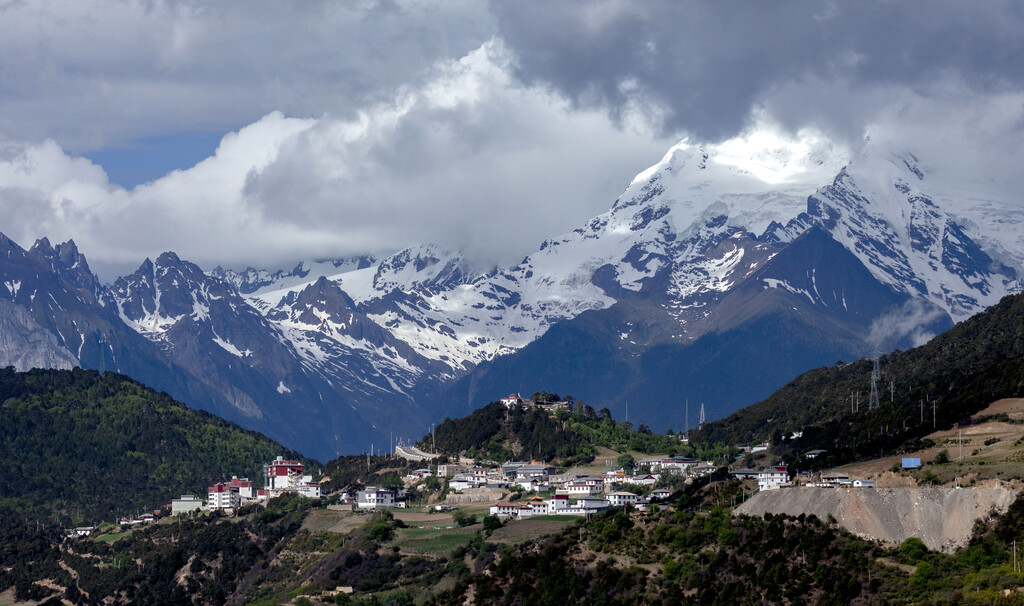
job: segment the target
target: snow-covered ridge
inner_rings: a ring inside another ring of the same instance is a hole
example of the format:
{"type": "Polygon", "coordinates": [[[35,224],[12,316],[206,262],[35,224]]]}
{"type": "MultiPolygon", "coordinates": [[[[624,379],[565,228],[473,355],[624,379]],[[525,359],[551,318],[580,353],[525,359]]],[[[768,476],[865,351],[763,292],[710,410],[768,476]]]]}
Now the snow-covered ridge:
{"type": "MultiPolygon", "coordinates": [[[[252,270],[240,277],[217,269],[218,276],[251,287],[247,300],[286,334],[292,346],[308,360],[324,363],[322,336],[350,351],[362,349],[384,359],[391,355],[378,344],[352,337],[349,326],[320,318],[315,322],[282,321],[295,295],[325,278],[350,297],[358,312],[423,358],[445,364],[456,377],[471,366],[518,349],[540,337],[553,324],[656,287],[660,303],[679,324],[678,337],[687,339],[687,324],[707,316],[721,298],[774,255],[777,250],[816,224],[856,256],[878,280],[900,293],[931,300],[956,320],[974,313],[1020,287],[1014,269],[1024,257],[1024,236],[1007,227],[1024,221],[1006,209],[1013,205],[993,202],[980,206],[955,194],[956,185],[933,176],[915,155],[868,145],[856,156],[811,133],[796,139],[757,133],[713,146],[700,146],[684,141],[671,148],[659,162],[637,176],[609,210],[572,231],[549,239],[519,264],[482,273],[471,272],[460,253],[429,245],[414,246],[378,260],[361,259],[353,263],[304,263],[287,273],[252,270]],[[1018,251],[1007,267],[993,261],[1009,249],[1018,251]]],[[[815,303],[815,297],[782,281],[766,279],[763,286],[796,291],[815,303]]],[[[415,364],[406,359],[402,372],[415,374],[415,364]]]]}
{"type": "Polygon", "coordinates": [[[999,249],[1015,247],[1014,240],[1004,240],[986,252],[978,241],[992,242],[1008,234],[996,232],[982,239],[975,223],[963,224],[959,216],[972,214],[969,201],[946,201],[948,208],[940,207],[932,193],[931,176],[912,153],[871,150],[860,155],[836,177],[831,185],[822,188],[809,198],[807,215],[810,221],[822,226],[839,242],[856,255],[875,277],[898,292],[925,297],[946,311],[957,322],[995,303],[1004,296],[1020,290],[1019,276],[1014,268],[997,261],[999,249]]]}
{"type": "Polygon", "coordinates": [[[517,265],[478,275],[468,271],[459,253],[428,245],[409,247],[366,267],[333,272],[321,268],[300,277],[298,272],[262,274],[267,277],[278,276],[251,293],[248,300],[264,314],[272,314],[289,296],[325,277],[346,292],[371,319],[426,358],[442,361],[458,373],[470,365],[519,349],[542,335],[552,324],[578,315],[584,311],[605,308],[617,301],[613,291],[637,292],[660,271],[674,272],[672,298],[680,300],[724,292],[736,282],[728,276],[739,268],[745,251],[741,247],[705,258],[723,239],[742,231],[760,234],[773,223],[786,223],[806,209],[806,197],[821,173],[831,178],[841,166],[838,150],[820,145],[793,145],[791,141],[736,141],[711,148],[694,146],[684,142],[673,147],[660,162],[639,175],[609,210],[576,230],[551,239],[517,265]],[[741,161],[742,146],[758,148],[749,163],[741,161]]]}

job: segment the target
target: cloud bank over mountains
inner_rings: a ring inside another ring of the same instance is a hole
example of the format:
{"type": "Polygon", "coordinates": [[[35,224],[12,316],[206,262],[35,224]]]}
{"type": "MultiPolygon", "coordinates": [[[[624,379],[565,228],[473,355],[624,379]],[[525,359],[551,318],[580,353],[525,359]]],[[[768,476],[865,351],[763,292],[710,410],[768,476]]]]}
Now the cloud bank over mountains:
{"type": "Polygon", "coordinates": [[[682,138],[713,144],[731,140],[739,155],[765,132],[784,145],[825,138],[854,155],[865,139],[912,151],[937,172],[970,176],[981,196],[1019,199],[1024,116],[1024,15],[1016,3],[934,3],[923,16],[916,6],[899,3],[749,5],[742,10],[712,2],[486,3],[397,1],[348,4],[259,2],[243,6],[166,2],[0,3],[0,230],[23,244],[43,235],[59,241],[73,237],[96,266],[120,270],[171,248],[203,265],[285,265],[302,258],[389,252],[425,240],[463,249],[483,263],[515,261],[549,235],[566,230],[605,210],[635,175],[682,138]],[[130,190],[111,183],[104,168],[81,157],[91,150],[130,145],[142,138],[199,130],[226,132],[213,156],[130,190]]]}

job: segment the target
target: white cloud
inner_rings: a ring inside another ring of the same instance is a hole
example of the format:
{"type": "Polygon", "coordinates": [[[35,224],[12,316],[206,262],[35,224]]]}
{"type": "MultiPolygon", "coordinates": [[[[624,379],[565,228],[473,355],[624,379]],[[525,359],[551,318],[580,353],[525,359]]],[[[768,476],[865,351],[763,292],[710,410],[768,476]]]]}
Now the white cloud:
{"type": "Polygon", "coordinates": [[[606,209],[637,171],[660,156],[669,143],[631,129],[620,129],[601,111],[571,111],[566,101],[544,87],[523,85],[511,76],[514,60],[499,41],[491,41],[456,61],[438,62],[420,87],[403,87],[390,100],[368,106],[351,118],[325,115],[317,119],[288,118],[276,111],[224,138],[214,155],[189,169],[178,171],[130,191],[109,184],[101,168],[64,152],[52,140],[40,145],[13,145],[0,159],[0,187],[24,192],[18,199],[26,212],[8,215],[2,230],[23,244],[44,235],[56,240],[73,237],[88,257],[101,266],[134,263],[169,249],[204,265],[283,264],[303,258],[370,252],[390,252],[416,242],[434,242],[466,248],[472,257],[484,263],[516,261],[550,235],[569,228],[606,209]]]}

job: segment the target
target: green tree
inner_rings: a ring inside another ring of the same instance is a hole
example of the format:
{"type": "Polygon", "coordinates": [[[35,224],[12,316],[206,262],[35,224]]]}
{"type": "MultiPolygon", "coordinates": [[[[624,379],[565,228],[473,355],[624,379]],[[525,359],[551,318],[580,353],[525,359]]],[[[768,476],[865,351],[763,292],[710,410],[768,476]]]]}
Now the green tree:
{"type": "Polygon", "coordinates": [[[633,456],[629,453],[626,453],[619,455],[616,461],[618,465],[624,469],[627,473],[631,473],[635,466],[636,462],[633,456]]]}
{"type": "Polygon", "coordinates": [[[501,519],[496,515],[488,515],[483,518],[483,526],[486,531],[491,532],[501,527],[502,525],[501,519]]]}

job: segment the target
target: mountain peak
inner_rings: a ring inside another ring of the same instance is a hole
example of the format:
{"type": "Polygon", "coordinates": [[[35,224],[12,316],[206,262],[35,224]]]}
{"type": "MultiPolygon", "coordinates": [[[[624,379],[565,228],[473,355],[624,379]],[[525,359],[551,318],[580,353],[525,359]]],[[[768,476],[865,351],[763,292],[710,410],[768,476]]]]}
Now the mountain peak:
{"type": "Polygon", "coordinates": [[[468,281],[467,273],[463,266],[464,261],[460,253],[443,249],[431,244],[409,247],[381,261],[373,278],[373,284],[376,289],[383,292],[394,290],[407,290],[418,287],[449,286],[468,281]]]}
{"type": "Polygon", "coordinates": [[[36,254],[41,254],[45,255],[55,252],[48,238],[43,237],[36,240],[32,247],[30,248],[29,252],[36,254]]]}
{"type": "Polygon", "coordinates": [[[167,251],[160,254],[157,259],[156,264],[162,267],[176,267],[181,266],[183,262],[175,252],[171,251],[167,251]]]}

